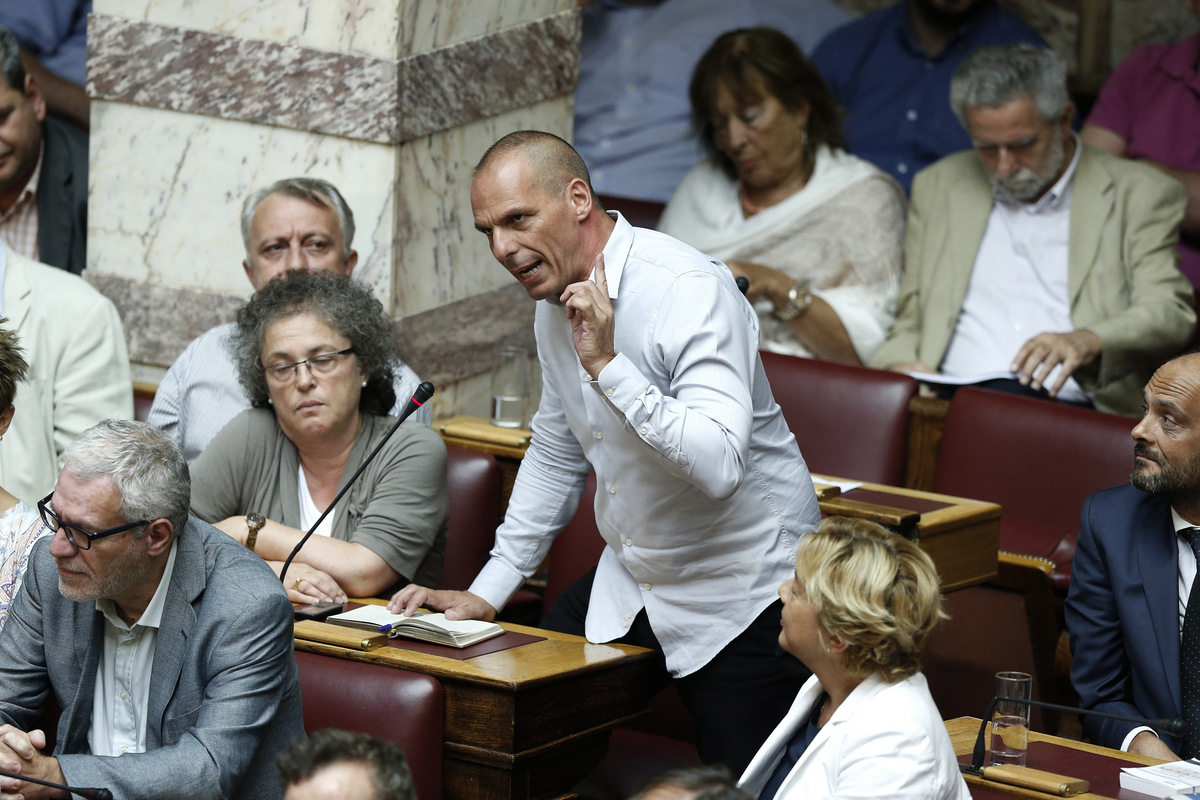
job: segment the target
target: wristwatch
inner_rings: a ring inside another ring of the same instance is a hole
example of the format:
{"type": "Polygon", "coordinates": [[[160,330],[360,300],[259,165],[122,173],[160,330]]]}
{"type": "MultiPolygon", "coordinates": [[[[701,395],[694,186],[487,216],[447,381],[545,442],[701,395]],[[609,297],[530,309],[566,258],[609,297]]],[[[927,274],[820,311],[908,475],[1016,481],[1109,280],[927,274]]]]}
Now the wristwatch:
{"type": "Polygon", "coordinates": [[[790,289],[787,296],[787,304],[782,308],[776,309],[772,312],[776,319],[785,322],[789,322],[799,317],[809,310],[814,298],[812,294],[802,283],[795,283],[790,289]]]}
{"type": "Polygon", "coordinates": [[[255,512],[250,512],[245,517],[248,528],[248,535],[244,546],[251,551],[254,551],[258,534],[265,524],[266,520],[264,516],[255,512]]]}

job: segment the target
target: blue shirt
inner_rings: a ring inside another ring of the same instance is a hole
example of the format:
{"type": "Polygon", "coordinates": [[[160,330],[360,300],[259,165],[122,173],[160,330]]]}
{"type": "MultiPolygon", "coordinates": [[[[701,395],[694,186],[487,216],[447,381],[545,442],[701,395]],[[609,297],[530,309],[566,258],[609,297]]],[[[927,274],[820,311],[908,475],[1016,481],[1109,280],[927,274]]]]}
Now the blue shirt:
{"type": "Polygon", "coordinates": [[[31,52],[52,73],[80,86],[84,85],[86,78],[86,19],[92,8],[92,0],[34,0],[30,2],[0,2],[0,22],[12,32],[22,48],[31,52]]]}
{"type": "Polygon", "coordinates": [[[1046,47],[1045,41],[1029,26],[990,2],[954,34],[938,57],[930,59],[909,31],[907,4],[901,0],[892,7],[868,15],[829,34],[816,50],[814,61],[848,115],[844,128],[850,152],[871,162],[896,179],[908,193],[915,173],[946,155],[971,147],[970,139],[949,105],[950,80],[962,61],[979,47],[1023,43],[1046,47]]]}
{"type": "Polygon", "coordinates": [[[688,170],[706,155],[692,126],[687,90],[696,63],[719,35],[731,29],[768,25],[788,34],[809,54],[824,35],[852,17],[829,0],[669,0],[646,6],[629,5],[618,0],[602,0],[584,9],[579,83],[575,95],[575,127],[573,144],[589,168],[594,189],[599,193],[666,203],[688,170]]]}

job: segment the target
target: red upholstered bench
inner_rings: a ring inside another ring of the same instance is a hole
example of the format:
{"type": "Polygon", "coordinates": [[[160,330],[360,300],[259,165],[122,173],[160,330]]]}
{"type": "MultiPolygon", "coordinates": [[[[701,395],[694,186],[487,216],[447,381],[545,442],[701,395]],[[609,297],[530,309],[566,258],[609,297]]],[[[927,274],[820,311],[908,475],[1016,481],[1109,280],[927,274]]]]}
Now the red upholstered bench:
{"type": "Polygon", "coordinates": [[[442,795],[444,706],[442,685],[429,675],[299,651],[296,656],[300,676],[305,730],[310,734],[320,729],[334,728],[367,733],[402,746],[413,774],[418,797],[422,800],[438,800],[442,795]]]}

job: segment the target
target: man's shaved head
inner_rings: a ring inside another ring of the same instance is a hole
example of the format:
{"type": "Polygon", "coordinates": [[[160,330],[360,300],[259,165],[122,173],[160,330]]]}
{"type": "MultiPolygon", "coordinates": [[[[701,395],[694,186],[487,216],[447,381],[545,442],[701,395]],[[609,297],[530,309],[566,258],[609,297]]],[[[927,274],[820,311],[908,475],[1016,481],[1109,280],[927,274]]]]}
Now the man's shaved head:
{"type": "Polygon", "coordinates": [[[485,153],[475,168],[474,175],[478,175],[513,153],[520,153],[533,168],[540,188],[553,195],[559,195],[572,179],[582,179],[594,196],[587,167],[583,160],[569,143],[557,136],[543,131],[524,130],[508,134],[492,145],[485,153]]]}

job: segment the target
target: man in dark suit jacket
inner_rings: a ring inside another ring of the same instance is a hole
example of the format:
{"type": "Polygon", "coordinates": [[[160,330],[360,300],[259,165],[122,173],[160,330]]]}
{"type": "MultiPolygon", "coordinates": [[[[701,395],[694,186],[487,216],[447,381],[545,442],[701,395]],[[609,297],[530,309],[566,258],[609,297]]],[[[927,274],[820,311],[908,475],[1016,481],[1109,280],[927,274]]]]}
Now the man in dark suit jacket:
{"type": "MultiPolygon", "coordinates": [[[[1070,674],[1084,708],[1144,718],[1174,718],[1183,716],[1180,636],[1197,560],[1181,530],[1200,524],[1200,355],[1187,355],[1167,363],[1154,374],[1145,388],[1145,415],[1133,430],[1135,459],[1130,484],[1101,491],[1089,498],[1084,507],[1066,610],[1066,619],[1074,658],[1070,674]]],[[[1085,716],[1085,733],[1102,745],[1166,759],[1178,760],[1186,744],[1178,737],[1162,735],[1136,724],[1085,716]]]]}
{"type": "Polygon", "coordinates": [[[20,60],[18,43],[12,33],[0,25],[0,111],[8,110],[0,120],[0,236],[23,255],[77,274],[86,267],[86,239],[88,172],[88,144],[86,135],[47,115],[45,99],[35,79],[26,73],[20,60]],[[15,234],[18,227],[29,231],[29,242],[15,234]],[[36,217],[31,217],[32,204],[36,204],[36,217]],[[31,247],[35,238],[37,247],[36,254],[31,247]],[[36,187],[30,186],[36,173],[36,187]]]}
{"type": "MultiPolygon", "coordinates": [[[[55,533],[35,546],[21,591],[0,636],[0,766],[28,776],[76,786],[109,788],[117,798],[281,798],[274,758],[304,733],[297,669],[292,650],[292,608],[279,581],[261,559],[209,525],[189,517],[190,483],[183,453],[152,426],[139,422],[108,420],[84,432],[67,450],[66,463],[53,493],[38,504],[43,520],[55,533]],[[51,692],[62,710],[52,755],[40,752],[49,744],[36,724],[51,692]]],[[[0,777],[0,793],[20,792],[27,800],[58,795],[32,783],[0,777]]]]}

